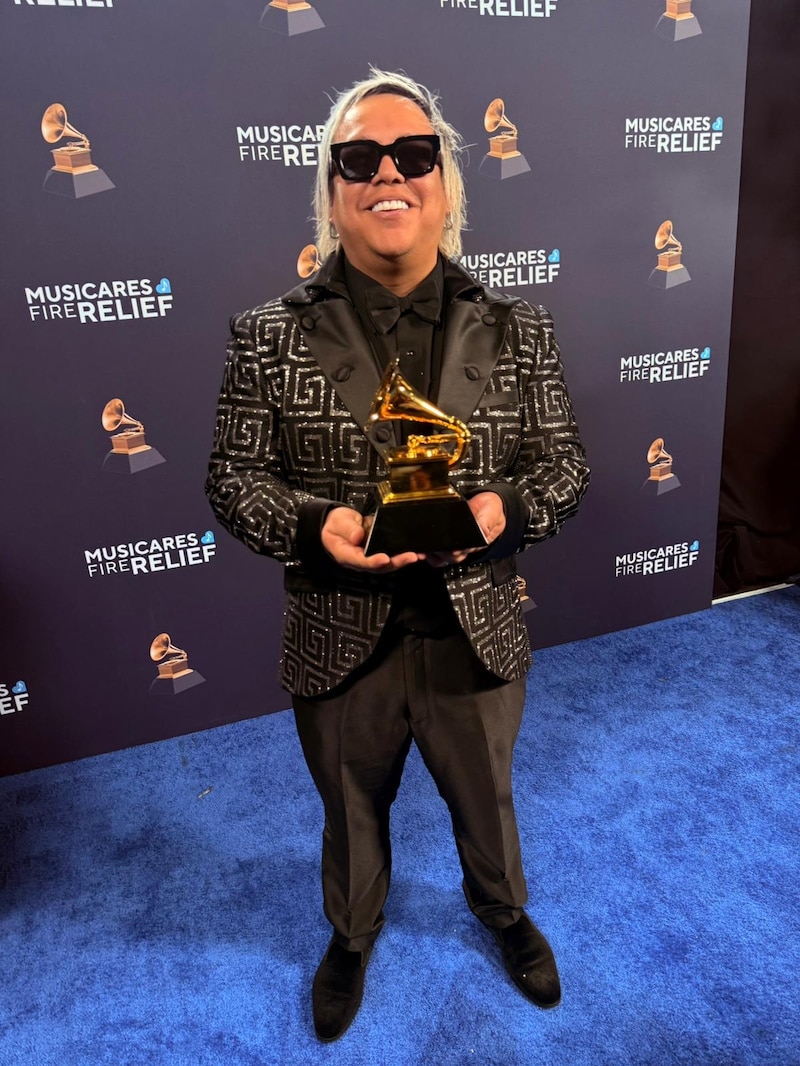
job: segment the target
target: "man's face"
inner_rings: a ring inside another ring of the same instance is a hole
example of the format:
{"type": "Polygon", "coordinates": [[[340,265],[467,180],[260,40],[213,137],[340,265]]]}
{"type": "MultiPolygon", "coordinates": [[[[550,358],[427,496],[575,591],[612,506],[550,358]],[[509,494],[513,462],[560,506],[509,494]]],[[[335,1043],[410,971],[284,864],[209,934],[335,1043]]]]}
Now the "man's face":
{"type": "MultiPolygon", "coordinates": [[[[402,268],[417,283],[433,269],[448,208],[439,165],[422,177],[404,178],[389,155],[383,155],[377,174],[368,182],[347,182],[337,172],[332,181],[331,216],[348,259],[357,269],[378,280],[402,268]]],[[[334,142],[368,139],[384,145],[392,144],[399,137],[433,133],[433,129],[421,109],[406,97],[385,94],[365,98],[348,111],[335,131],[334,142]]]]}

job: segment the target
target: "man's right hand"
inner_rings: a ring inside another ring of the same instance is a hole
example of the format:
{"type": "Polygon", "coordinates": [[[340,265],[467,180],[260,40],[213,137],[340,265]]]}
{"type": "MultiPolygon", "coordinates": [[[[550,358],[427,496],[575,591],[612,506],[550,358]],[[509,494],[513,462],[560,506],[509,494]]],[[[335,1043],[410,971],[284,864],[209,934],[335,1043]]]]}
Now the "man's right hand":
{"type": "Polygon", "coordinates": [[[328,514],[322,528],[321,537],[323,546],[328,553],[339,565],[350,569],[380,573],[395,571],[424,559],[426,555],[410,552],[403,553],[391,557],[384,553],[366,556],[363,547],[367,534],[364,523],[364,517],[353,509],[343,506],[333,508],[328,514]]]}

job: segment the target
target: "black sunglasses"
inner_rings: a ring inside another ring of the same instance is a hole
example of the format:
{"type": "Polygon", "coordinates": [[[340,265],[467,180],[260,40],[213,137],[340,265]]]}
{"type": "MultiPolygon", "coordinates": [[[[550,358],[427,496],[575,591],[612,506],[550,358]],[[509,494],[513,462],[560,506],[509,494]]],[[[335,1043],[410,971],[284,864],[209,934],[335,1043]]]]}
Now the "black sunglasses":
{"type": "Polygon", "coordinates": [[[383,156],[389,155],[399,173],[406,178],[420,177],[432,172],[439,158],[441,140],[437,134],[400,137],[391,144],[382,145],[372,140],[357,140],[331,144],[331,156],[339,174],[344,180],[352,182],[365,182],[371,180],[378,172],[383,156]]]}

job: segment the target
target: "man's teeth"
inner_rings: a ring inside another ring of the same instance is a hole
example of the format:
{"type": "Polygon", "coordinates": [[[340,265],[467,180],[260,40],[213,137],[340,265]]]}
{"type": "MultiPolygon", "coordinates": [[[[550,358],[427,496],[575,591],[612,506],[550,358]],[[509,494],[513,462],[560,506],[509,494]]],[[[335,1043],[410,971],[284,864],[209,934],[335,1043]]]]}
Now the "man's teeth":
{"type": "Polygon", "coordinates": [[[397,210],[404,210],[408,209],[408,204],[401,200],[390,200],[386,201],[381,201],[374,205],[371,210],[374,212],[397,210]]]}

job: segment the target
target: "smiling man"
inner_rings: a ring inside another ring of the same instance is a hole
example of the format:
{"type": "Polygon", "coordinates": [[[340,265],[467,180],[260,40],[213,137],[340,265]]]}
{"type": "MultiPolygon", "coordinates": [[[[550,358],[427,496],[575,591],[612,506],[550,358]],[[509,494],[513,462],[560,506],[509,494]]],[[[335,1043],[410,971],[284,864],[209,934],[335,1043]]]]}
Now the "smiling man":
{"type": "Polygon", "coordinates": [[[250,548],[284,562],[287,600],[280,677],[292,697],[300,743],[326,812],[322,848],[323,898],[333,935],[312,982],[314,1029],[323,1042],[341,1037],[359,1010],[369,958],[382,926],[391,870],[389,818],[411,742],[416,745],[451,813],[467,904],[496,940],[509,975],[528,1000],[545,1009],[560,1002],[560,983],[552,950],[522,909],[527,897],[511,790],[512,753],[521,720],[530,655],[513,555],[554,534],[576,509],[588,483],[588,469],[565,386],[551,319],[545,310],[485,289],[459,266],[466,197],[458,162],[459,136],[444,120],[434,95],[404,75],[375,71],[336,100],[323,135],[314,202],[321,269],[285,297],[234,317],[207,488],[217,519],[250,548]],[[386,423],[368,433],[368,416],[384,371],[394,361],[415,392],[470,427],[471,443],[451,477],[481,528],[487,546],[476,550],[457,543],[437,553],[365,554],[365,542],[377,484],[386,474],[387,445],[397,443],[386,423]]]}

